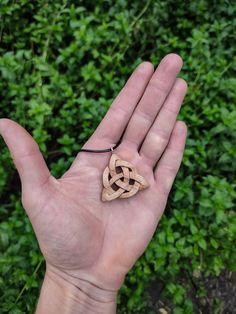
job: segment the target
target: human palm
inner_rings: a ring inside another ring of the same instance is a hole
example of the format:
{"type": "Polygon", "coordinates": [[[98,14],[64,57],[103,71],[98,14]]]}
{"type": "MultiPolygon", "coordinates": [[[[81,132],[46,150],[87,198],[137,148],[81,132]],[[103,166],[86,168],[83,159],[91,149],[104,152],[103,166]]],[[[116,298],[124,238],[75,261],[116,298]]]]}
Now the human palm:
{"type": "Polygon", "coordinates": [[[186,134],[186,127],[183,122],[175,121],[187,88],[185,81],[176,77],[181,68],[182,64],[180,57],[174,54],[169,54],[163,59],[154,74],[153,67],[149,62],[142,63],[134,72],[113,103],[110,109],[92,136],[85,144],[83,148],[96,149],[102,149],[111,147],[122,137],[121,143],[114,151],[120,158],[132,163],[149,184],[148,188],[127,199],[117,199],[110,202],[101,201],[102,183],[102,174],[109,161],[111,153],[96,153],[80,152],[75,159],[69,170],[59,179],[52,177],[35,142],[25,130],[13,121],[6,119],[0,119],[0,131],[11,152],[21,178],[22,186],[22,202],[28,214],[34,229],[41,249],[47,263],[47,267],[75,283],[79,280],[84,280],[105,289],[116,290],[120,287],[125,275],[145,249],[153,235],[159,220],[164,210],[170,189],[181,162],[186,134]]]}

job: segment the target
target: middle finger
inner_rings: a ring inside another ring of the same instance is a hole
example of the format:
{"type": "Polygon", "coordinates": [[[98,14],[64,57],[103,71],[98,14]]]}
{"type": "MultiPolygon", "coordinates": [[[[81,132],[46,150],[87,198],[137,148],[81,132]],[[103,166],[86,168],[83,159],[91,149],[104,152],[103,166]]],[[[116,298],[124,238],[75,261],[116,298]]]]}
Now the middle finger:
{"type": "Polygon", "coordinates": [[[124,145],[128,144],[132,144],[138,150],[147,133],[155,119],[156,116],[164,102],[171,89],[182,66],[182,61],[181,57],[172,53],[167,55],[163,58],[155,72],[152,77],[144,93],[131,118],[125,131],[122,141],[124,145]]]}

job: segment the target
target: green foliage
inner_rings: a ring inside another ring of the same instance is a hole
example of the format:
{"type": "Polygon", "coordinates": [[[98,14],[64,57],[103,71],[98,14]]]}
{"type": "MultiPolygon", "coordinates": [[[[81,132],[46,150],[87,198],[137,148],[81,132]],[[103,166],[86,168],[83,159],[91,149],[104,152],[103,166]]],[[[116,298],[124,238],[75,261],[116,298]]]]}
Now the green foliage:
{"type": "MultiPolygon", "coordinates": [[[[174,314],[197,312],[188,296],[194,282],[199,299],[205,295],[201,280],[209,275],[217,276],[225,269],[236,272],[236,253],[235,249],[236,231],[236,217],[235,213],[236,191],[235,177],[236,171],[236,122],[236,85],[235,72],[236,64],[234,38],[236,22],[235,17],[236,8],[234,2],[205,0],[185,2],[172,0],[128,1],[120,0],[115,2],[108,0],[90,1],[2,0],[0,6],[0,83],[1,105],[0,116],[12,118],[27,128],[37,140],[54,175],[59,176],[67,169],[80,147],[96,127],[116,95],[136,65],[143,60],[150,60],[155,64],[168,52],[178,52],[184,60],[183,77],[188,81],[189,90],[179,118],[186,120],[188,127],[188,139],[183,163],[167,206],[166,212],[148,249],[130,272],[119,296],[119,313],[143,313],[148,300],[145,290],[150,283],[159,277],[165,284],[164,295],[172,301],[174,314]]],[[[0,172],[0,299],[2,313],[31,313],[35,306],[44,270],[44,264],[28,220],[20,204],[20,187],[18,177],[5,147],[1,141],[0,172]]]]}

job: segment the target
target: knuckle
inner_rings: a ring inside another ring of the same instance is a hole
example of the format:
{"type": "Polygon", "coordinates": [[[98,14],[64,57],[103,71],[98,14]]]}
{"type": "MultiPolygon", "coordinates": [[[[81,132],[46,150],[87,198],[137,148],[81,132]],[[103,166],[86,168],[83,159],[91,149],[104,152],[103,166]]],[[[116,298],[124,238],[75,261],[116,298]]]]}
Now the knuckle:
{"type": "Polygon", "coordinates": [[[163,184],[159,184],[159,188],[161,193],[167,198],[169,195],[170,191],[170,187],[165,185],[166,184],[161,183],[163,184]]]}
{"type": "Polygon", "coordinates": [[[149,132],[152,134],[150,134],[153,141],[157,142],[159,144],[161,142],[165,144],[169,141],[169,139],[170,135],[168,131],[160,129],[159,130],[151,131],[149,132]]]}
{"type": "Polygon", "coordinates": [[[168,92],[168,88],[165,83],[161,80],[157,78],[150,80],[148,88],[149,87],[151,91],[151,92],[158,96],[159,97],[166,97],[166,96],[168,92]]]}
{"type": "Polygon", "coordinates": [[[176,172],[176,168],[172,166],[166,165],[164,166],[163,166],[166,172],[167,172],[167,177],[168,175],[172,177],[175,176],[176,172]]]}
{"type": "Polygon", "coordinates": [[[135,94],[139,93],[140,89],[140,85],[138,81],[136,79],[136,82],[132,82],[128,83],[127,82],[126,91],[128,97],[133,96],[135,94]]]}
{"type": "Polygon", "coordinates": [[[146,121],[150,123],[154,122],[153,121],[153,118],[151,114],[139,109],[139,110],[136,111],[136,115],[140,117],[146,121]]]}
{"type": "MultiPolygon", "coordinates": [[[[126,109],[120,106],[116,105],[117,106],[111,106],[109,110],[109,113],[112,114],[113,119],[114,118],[120,118],[118,117],[124,118],[124,115],[125,117],[128,113],[126,109]]],[[[107,130],[108,132],[111,130],[107,130]]]]}

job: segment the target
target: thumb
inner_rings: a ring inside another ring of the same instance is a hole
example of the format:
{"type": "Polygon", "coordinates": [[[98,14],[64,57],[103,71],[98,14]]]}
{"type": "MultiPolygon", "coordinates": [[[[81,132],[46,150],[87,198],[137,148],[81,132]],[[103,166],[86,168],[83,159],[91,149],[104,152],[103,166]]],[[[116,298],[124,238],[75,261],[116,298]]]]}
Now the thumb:
{"type": "Polygon", "coordinates": [[[23,190],[38,188],[48,181],[50,173],[45,162],[37,144],[29,133],[25,129],[15,122],[11,120],[7,119],[0,119],[0,133],[9,149],[21,179],[22,187],[23,190]]]}

